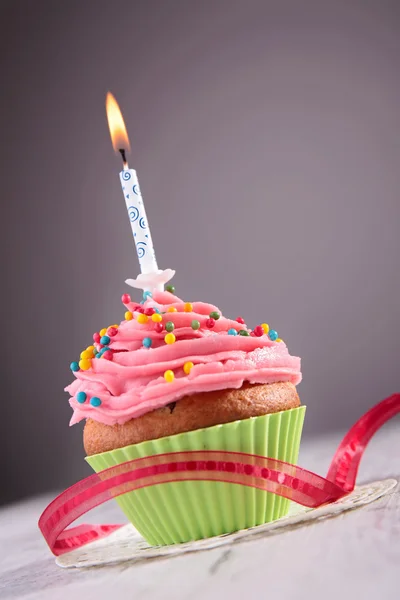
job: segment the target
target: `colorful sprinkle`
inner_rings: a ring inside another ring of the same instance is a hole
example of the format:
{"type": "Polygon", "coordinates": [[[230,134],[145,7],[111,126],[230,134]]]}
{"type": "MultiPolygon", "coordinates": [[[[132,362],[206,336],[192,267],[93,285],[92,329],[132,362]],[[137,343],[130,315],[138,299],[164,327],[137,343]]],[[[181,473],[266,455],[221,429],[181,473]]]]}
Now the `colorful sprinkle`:
{"type": "Polygon", "coordinates": [[[93,352],[91,351],[86,350],[81,352],[80,357],[82,359],[89,359],[93,357],[93,352]]]}
{"type": "Polygon", "coordinates": [[[276,341],[278,339],[278,335],[277,331],[273,330],[269,330],[269,337],[271,341],[276,341]]]}
{"type": "Polygon", "coordinates": [[[175,328],[175,326],[173,322],[171,321],[167,321],[165,325],[165,328],[167,332],[173,332],[175,328]]]}
{"type": "Polygon", "coordinates": [[[152,339],[149,337],[145,337],[142,342],[143,346],[147,348],[150,348],[152,345],[152,339]]]}
{"type": "Polygon", "coordinates": [[[241,324],[245,324],[245,322],[243,318],[239,316],[239,317],[236,318],[236,321],[241,324]]]}
{"type": "Polygon", "coordinates": [[[190,372],[194,365],[193,362],[187,361],[189,362],[185,362],[183,366],[183,371],[184,369],[185,374],[189,375],[190,372]]]}
{"type": "Polygon", "coordinates": [[[260,337],[263,335],[264,335],[264,330],[262,326],[260,325],[259,325],[254,328],[253,332],[255,336],[260,337]]]}
{"type": "Polygon", "coordinates": [[[151,308],[147,308],[144,310],[144,314],[148,316],[152,316],[155,312],[154,308],[150,307],[151,308]]]}
{"type": "Polygon", "coordinates": [[[262,327],[265,334],[268,334],[269,330],[269,325],[266,323],[262,323],[261,326],[262,327]]]}
{"type": "Polygon", "coordinates": [[[87,347],[86,350],[89,351],[93,352],[95,348],[93,347],[95,346],[91,345],[87,347]]]}
{"type": "Polygon", "coordinates": [[[165,336],[164,340],[167,344],[171,344],[175,343],[176,339],[175,335],[173,333],[169,333],[165,336]]]}
{"type": "Polygon", "coordinates": [[[157,333],[161,333],[163,330],[163,324],[160,322],[156,322],[154,328],[157,333]]]}
{"type": "Polygon", "coordinates": [[[239,331],[238,334],[244,336],[248,336],[250,335],[248,331],[243,329],[239,331]]]}
{"type": "Polygon", "coordinates": [[[137,319],[138,323],[142,324],[146,324],[148,322],[149,318],[147,315],[143,314],[139,313],[141,314],[138,314],[137,319]]]}
{"type": "Polygon", "coordinates": [[[278,339],[277,337],[276,342],[283,342],[283,339],[279,338],[278,339]]]}
{"type": "Polygon", "coordinates": [[[212,328],[215,326],[215,320],[213,318],[209,318],[208,320],[207,318],[205,325],[206,323],[206,327],[211,329],[212,328]]]}
{"type": "Polygon", "coordinates": [[[143,315],[145,311],[143,307],[139,306],[137,306],[136,308],[135,306],[134,312],[143,313],[143,315]]]}
{"type": "Polygon", "coordinates": [[[168,308],[167,311],[168,312],[172,313],[173,312],[177,312],[177,308],[172,306],[168,308]]]}
{"type": "Polygon", "coordinates": [[[113,352],[109,349],[108,349],[103,353],[102,358],[103,358],[110,361],[113,360],[113,352]]]}
{"type": "Polygon", "coordinates": [[[193,330],[197,330],[200,329],[200,322],[197,320],[192,320],[191,325],[191,326],[193,330]]]}
{"type": "Polygon", "coordinates": [[[98,407],[100,406],[102,402],[101,402],[100,398],[96,397],[92,397],[90,400],[90,404],[94,407],[98,407]]]}
{"type": "Polygon", "coordinates": [[[165,289],[170,293],[173,294],[175,293],[175,287],[172,285],[167,285],[165,289]]]}
{"type": "Polygon", "coordinates": [[[101,329],[99,333],[100,333],[100,337],[104,336],[105,334],[106,336],[107,328],[102,328],[104,329],[101,329]]]}
{"type": "Polygon", "coordinates": [[[218,320],[219,319],[221,315],[216,311],[212,311],[209,316],[211,318],[215,320],[218,320]]]}
{"type": "Polygon", "coordinates": [[[184,305],[184,312],[193,312],[193,304],[189,302],[186,302],[184,305]]]}
{"type": "Polygon", "coordinates": [[[166,381],[170,383],[174,381],[175,377],[174,373],[172,370],[168,370],[164,372],[164,378],[166,381]]]}
{"type": "Polygon", "coordinates": [[[238,334],[238,333],[235,328],[231,328],[228,330],[228,334],[230,335],[237,336],[238,334]]]}
{"type": "Polygon", "coordinates": [[[149,291],[144,291],[143,294],[143,299],[145,302],[148,298],[152,298],[152,293],[149,291]]]}
{"type": "Polygon", "coordinates": [[[95,358],[96,358],[100,359],[102,355],[99,351],[95,356],[95,358]]]}
{"type": "Polygon", "coordinates": [[[75,372],[78,371],[79,371],[79,366],[78,362],[74,361],[75,362],[71,362],[70,367],[71,371],[75,372]]]}
{"type": "Polygon", "coordinates": [[[160,314],[156,313],[154,313],[151,317],[152,321],[156,323],[161,323],[162,321],[162,316],[160,314]]]}
{"type": "Polygon", "coordinates": [[[85,392],[81,391],[77,393],[76,398],[77,402],[81,404],[82,404],[86,401],[87,395],[85,392]]]}
{"type": "Polygon", "coordinates": [[[99,343],[100,341],[101,336],[100,335],[98,332],[95,332],[93,335],[93,339],[95,343],[99,343]]]}
{"type": "Polygon", "coordinates": [[[91,360],[89,359],[82,359],[79,361],[79,365],[80,369],[84,370],[88,370],[91,366],[91,360]]]}
{"type": "Polygon", "coordinates": [[[131,298],[129,294],[126,293],[122,295],[121,300],[123,304],[129,304],[131,302],[131,298]]]}
{"type": "Polygon", "coordinates": [[[124,315],[125,319],[125,320],[129,321],[133,319],[133,315],[132,312],[128,311],[126,311],[124,315]]]}
{"type": "Polygon", "coordinates": [[[114,326],[110,326],[107,331],[107,335],[110,337],[114,337],[117,333],[118,332],[118,328],[114,326]]]}
{"type": "Polygon", "coordinates": [[[110,337],[106,335],[105,335],[101,337],[100,342],[100,343],[104,345],[108,345],[110,342],[110,337]]]}

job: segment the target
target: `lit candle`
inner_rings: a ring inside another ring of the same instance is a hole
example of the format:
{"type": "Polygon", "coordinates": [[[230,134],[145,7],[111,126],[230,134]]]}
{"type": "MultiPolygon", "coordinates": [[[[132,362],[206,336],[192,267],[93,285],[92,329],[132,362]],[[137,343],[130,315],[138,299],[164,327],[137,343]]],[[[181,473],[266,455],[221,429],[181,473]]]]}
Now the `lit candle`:
{"type": "Polygon", "coordinates": [[[143,200],[140,189],[136,171],[128,166],[126,155],[130,150],[130,145],[124,121],[118,105],[113,95],[109,92],[106,98],[106,112],[114,151],[120,153],[123,161],[123,169],[120,173],[120,179],[133,234],[141,270],[141,274],[135,279],[125,280],[128,284],[134,287],[146,290],[163,289],[164,284],[172,278],[175,272],[170,269],[163,271],[159,270],[152,241],[151,234],[147,219],[143,200]]]}

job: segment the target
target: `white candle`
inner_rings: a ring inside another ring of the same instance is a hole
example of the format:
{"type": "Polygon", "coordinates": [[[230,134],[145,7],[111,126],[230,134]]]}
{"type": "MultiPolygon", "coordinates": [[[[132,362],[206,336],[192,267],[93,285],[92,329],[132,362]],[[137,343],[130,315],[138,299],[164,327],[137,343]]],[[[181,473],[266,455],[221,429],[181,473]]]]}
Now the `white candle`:
{"type": "Polygon", "coordinates": [[[165,285],[174,275],[175,271],[168,269],[163,271],[158,269],[155,253],[141,193],[135,169],[129,169],[126,158],[126,154],[130,149],[129,139],[121,112],[117,103],[112,94],[108,92],[106,102],[106,109],[109,127],[114,150],[122,155],[123,163],[123,169],[120,173],[120,179],[133,234],[141,270],[141,274],[135,279],[129,279],[125,282],[133,287],[149,291],[156,289],[163,290],[165,285]]]}
{"type": "Polygon", "coordinates": [[[147,274],[157,272],[158,268],[150,230],[148,223],[142,196],[140,190],[136,171],[133,169],[124,169],[120,174],[120,179],[133,234],[141,270],[142,274],[147,274]]]}

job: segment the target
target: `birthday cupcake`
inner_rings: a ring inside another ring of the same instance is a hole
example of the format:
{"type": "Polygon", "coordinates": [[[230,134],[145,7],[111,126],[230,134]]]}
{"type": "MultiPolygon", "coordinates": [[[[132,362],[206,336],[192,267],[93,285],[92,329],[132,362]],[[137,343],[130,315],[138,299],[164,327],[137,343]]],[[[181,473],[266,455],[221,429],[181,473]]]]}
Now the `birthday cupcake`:
{"type": "MultiPolygon", "coordinates": [[[[71,425],[85,419],[84,444],[89,464],[97,471],[135,459],[176,452],[213,450],[246,453],[296,463],[305,411],[300,402],[295,386],[301,381],[300,359],[289,354],[286,345],[265,322],[250,330],[240,316],[237,320],[226,319],[215,306],[201,302],[184,302],[171,291],[145,293],[141,304],[133,303],[127,293],[121,297],[126,309],[125,318],[120,325],[112,325],[94,334],[94,343],[81,353],[80,361],[70,364],[76,378],[67,388],[73,413],[71,425]]],[[[154,545],[172,544],[219,535],[269,522],[288,514],[289,500],[263,490],[222,481],[172,481],[135,490],[116,499],[130,520],[148,542],[154,545]]]]}

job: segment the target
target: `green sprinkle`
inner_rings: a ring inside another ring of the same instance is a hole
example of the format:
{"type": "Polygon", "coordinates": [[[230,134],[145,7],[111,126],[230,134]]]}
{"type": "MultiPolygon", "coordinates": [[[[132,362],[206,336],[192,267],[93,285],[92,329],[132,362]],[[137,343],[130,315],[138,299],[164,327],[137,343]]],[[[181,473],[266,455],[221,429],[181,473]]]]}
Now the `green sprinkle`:
{"type": "Polygon", "coordinates": [[[191,325],[192,329],[194,330],[198,330],[200,327],[200,322],[197,320],[192,320],[191,325]]]}
{"type": "Polygon", "coordinates": [[[167,285],[165,289],[172,294],[176,293],[175,292],[175,287],[172,285],[167,285]]]}
{"type": "Polygon", "coordinates": [[[239,330],[238,334],[244,336],[249,336],[249,332],[247,330],[241,329],[243,330],[239,330]]]}
{"type": "Polygon", "coordinates": [[[165,323],[165,328],[167,332],[173,332],[173,331],[175,327],[173,322],[169,321],[165,323]]]}
{"type": "Polygon", "coordinates": [[[217,320],[219,319],[221,315],[216,311],[214,311],[210,313],[209,317],[215,319],[213,320],[217,320]]]}

